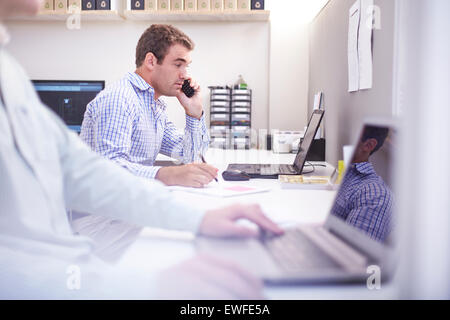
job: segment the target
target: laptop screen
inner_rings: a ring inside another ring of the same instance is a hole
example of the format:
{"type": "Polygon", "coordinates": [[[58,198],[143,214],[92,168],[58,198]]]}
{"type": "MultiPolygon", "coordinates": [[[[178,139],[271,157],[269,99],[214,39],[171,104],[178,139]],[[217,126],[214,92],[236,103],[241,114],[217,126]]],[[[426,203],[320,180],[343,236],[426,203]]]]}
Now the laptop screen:
{"type": "Polygon", "coordinates": [[[349,225],[358,229],[373,239],[384,244],[389,244],[391,239],[393,214],[394,195],[392,189],[392,181],[393,151],[395,144],[396,134],[395,129],[387,126],[377,125],[365,125],[359,137],[351,162],[347,168],[331,211],[332,215],[344,221],[349,225]]]}
{"type": "Polygon", "coordinates": [[[315,110],[312,115],[302,141],[299,147],[299,150],[295,159],[294,164],[295,169],[299,171],[302,170],[308,154],[310,148],[315,137],[319,127],[324,114],[324,110],[315,110]]]}
{"type": "Polygon", "coordinates": [[[87,104],[94,99],[99,92],[104,89],[105,83],[104,81],[64,81],[42,80],[33,80],[34,86],[42,102],[48,106],[60,116],[70,129],[80,132],[80,130],[87,104]]]}

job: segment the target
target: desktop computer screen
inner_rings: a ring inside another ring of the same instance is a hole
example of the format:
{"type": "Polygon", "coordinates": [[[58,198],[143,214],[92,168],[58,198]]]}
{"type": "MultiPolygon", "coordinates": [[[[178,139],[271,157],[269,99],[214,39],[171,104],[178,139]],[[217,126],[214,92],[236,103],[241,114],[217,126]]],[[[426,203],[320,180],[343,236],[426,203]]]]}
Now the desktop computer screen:
{"type": "Polygon", "coordinates": [[[83,119],[87,104],[94,99],[99,92],[105,88],[105,81],[75,81],[37,80],[32,80],[34,86],[42,102],[48,106],[62,118],[69,128],[79,133],[83,119]]]}

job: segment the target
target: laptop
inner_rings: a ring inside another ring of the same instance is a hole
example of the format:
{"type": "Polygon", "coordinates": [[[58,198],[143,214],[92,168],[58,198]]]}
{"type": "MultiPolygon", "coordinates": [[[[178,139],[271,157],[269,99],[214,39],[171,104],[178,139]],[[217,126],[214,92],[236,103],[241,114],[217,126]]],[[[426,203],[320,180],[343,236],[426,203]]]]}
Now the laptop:
{"type": "MultiPolygon", "coordinates": [[[[324,226],[300,225],[285,230],[285,234],[277,237],[265,234],[257,239],[214,239],[201,237],[196,240],[198,250],[225,259],[233,261],[270,284],[356,282],[365,283],[369,276],[369,267],[376,266],[380,268],[383,281],[389,278],[393,271],[392,219],[393,199],[391,176],[397,135],[394,125],[383,122],[365,122],[357,141],[352,160],[346,171],[324,226]],[[370,149],[374,147],[373,139],[376,139],[379,149],[370,149]],[[374,151],[367,161],[367,150],[374,151]],[[371,191],[361,194],[361,190],[371,191]],[[364,144],[359,141],[365,140],[364,144]]],[[[299,215],[303,213],[299,210],[299,215]]]]}
{"type": "Polygon", "coordinates": [[[320,125],[324,115],[324,110],[314,110],[305,133],[294,162],[292,165],[288,164],[229,164],[227,170],[237,170],[245,172],[250,178],[254,178],[277,179],[279,175],[299,175],[302,173],[306,160],[309,151],[320,125]]]}

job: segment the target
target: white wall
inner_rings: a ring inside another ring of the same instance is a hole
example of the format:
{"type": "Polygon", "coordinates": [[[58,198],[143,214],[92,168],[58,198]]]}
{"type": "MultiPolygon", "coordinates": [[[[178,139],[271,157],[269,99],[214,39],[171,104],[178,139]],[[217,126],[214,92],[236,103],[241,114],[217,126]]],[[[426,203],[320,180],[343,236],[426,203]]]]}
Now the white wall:
{"type": "Polygon", "coordinates": [[[450,11],[450,0],[399,0],[400,13],[398,17],[399,34],[397,56],[403,61],[397,77],[397,110],[402,110],[404,114],[403,128],[403,137],[399,147],[400,158],[397,173],[399,201],[400,253],[400,264],[396,280],[401,289],[401,299],[450,299],[450,200],[449,196],[450,186],[450,173],[449,169],[450,157],[450,129],[449,125],[450,115],[450,59],[450,41],[447,35],[450,30],[450,21],[447,16],[450,11]]]}
{"type": "Polygon", "coordinates": [[[309,68],[309,24],[319,11],[329,0],[273,0],[268,2],[268,7],[271,11],[270,60],[269,129],[293,130],[303,129],[307,124],[309,68]]]}
{"type": "MultiPolygon", "coordinates": [[[[106,22],[82,22],[81,30],[68,30],[62,20],[58,22],[14,22],[9,24],[12,40],[8,47],[9,51],[21,62],[32,79],[61,79],[106,80],[107,84],[119,79],[128,71],[135,71],[135,48],[140,35],[151,23],[132,21],[106,22]]],[[[208,105],[209,85],[230,84],[236,81],[240,73],[254,90],[254,104],[253,119],[255,128],[265,128],[267,123],[268,97],[268,85],[269,27],[267,23],[196,23],[178,23],[174,25],[180,28],[194,40],[196,47],[192,54],[191,74],[199,81],[203,88],[202,93],[206,105],[208,105]]],[[[184,113],[175,98],[169,98],[169,115],[179,127],[184,127],[184,113]]]]}

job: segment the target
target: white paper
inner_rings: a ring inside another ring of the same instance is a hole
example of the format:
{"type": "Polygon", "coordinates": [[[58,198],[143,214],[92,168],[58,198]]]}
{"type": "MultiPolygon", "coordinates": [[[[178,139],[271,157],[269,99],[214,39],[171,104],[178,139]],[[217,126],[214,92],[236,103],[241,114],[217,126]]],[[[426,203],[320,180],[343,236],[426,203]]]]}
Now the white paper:
{"type": "Polygon", "coordinates": [[[358,39],[359,33],[361,1],[357,0],[354,4],[349,11],[349,20],[348,43],[348,68],[349,92],[354,92],[359,90],[359,67],[358,44],[358,39]]]}
{"type": "Polygon", "coordinates": [[[359,90],[372,88],[373,82],[373,74],[372,51],[372,43],[373,9],[373,0],[361,0],[361,15],[359,31],[358,47],[359,63],[359,90]]]}

